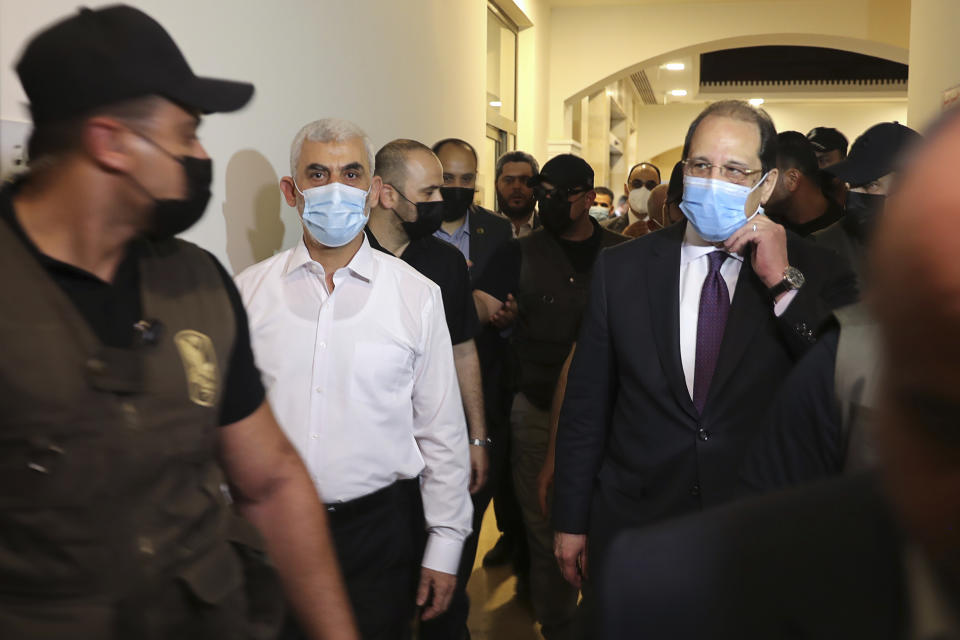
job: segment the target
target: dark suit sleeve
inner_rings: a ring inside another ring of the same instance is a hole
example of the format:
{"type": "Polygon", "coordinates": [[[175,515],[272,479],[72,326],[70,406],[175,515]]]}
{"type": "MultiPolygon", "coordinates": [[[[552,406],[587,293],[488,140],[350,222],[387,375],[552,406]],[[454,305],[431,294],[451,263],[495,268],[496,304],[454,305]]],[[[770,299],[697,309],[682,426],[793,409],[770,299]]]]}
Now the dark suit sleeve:
{"type": "Polygon", "coordinates": [[[745,481],[756,489],[770,490],[838,474],[842,471],[845,452],[841,413],[835,394],[835,371],[839,334],[835,327],[826,333],[817,344],[812,347],[786,378],[772,404],[762,431],[747,453],[742,474],[745,481]]]}
{"type": "Polygon", "coordinates": [[[457,251],[454,259],[450,259],[448,286],[440,288],[442,295],[448,327],[453,345],[465,342],[474,338],[478,330],[479,322],[473,299],[469,273],[465,261],[457,251]]]}
{"type": "Polygon", "coordinates": [[[601,252],[595,263],[588,304],[585,310],[575,354],[569,375],[558,430],[556,448],[555,492],[553,510],[553,527],[558,532],[581,534],[587,533],[591,500],[596,477],[602,460],[613,403],[613,391],[616,387],[614,353],[608,322],[605,258],[608,252],[601,252]]]}
{"type": "Polygon", "coordinates": [[[522,255],[519,243],[514,239],[500,246],[494,254],[476,282],[474,288],[487,293],[500,301],[505,301],[508,294],[517,292],[519,285],[522,255]]]}
{"type": "Polygon", "coordinates": [[[833,310],[856,302],[859,298],[856,276],[845,261],[835,253],[817,246],[811,242],[793,237],[788,248],[791,261],[805,274],[806,282],[790,305],[778,319],[781,330],[792,353],[799,358],[815,343],[833,310]]]}

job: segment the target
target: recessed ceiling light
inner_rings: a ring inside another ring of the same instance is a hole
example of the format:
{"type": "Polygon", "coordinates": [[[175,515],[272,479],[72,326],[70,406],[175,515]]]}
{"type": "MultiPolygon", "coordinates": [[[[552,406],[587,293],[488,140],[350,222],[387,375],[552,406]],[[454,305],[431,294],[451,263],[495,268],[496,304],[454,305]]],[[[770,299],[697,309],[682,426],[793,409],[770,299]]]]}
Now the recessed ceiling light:
{"type": "Polygon", "coordinates": [[[497,107],[497,108],[502,106],[502,101],[491,101],[487,104],[492,107],[497,107]]]}
{"type": "Polygon", "coordinates": [[[682,89],[676,89],[669,91],[670,95],[677,97],[683,97],[687,95],[687,91],[682,89]]]}
{"type": "Polygon", "coordinates": [[[685,64],[677,62],[670,63],[664,64],[662,68],[672,71],[681,71],[685,69],[685,64]]]}
{"type": "Polygon", "coordinates": [[[765,100],[762,98],[753,98],[748,100],[749,104],[750,104],[754,106],[759,106],[764,104],[765,100]]]}

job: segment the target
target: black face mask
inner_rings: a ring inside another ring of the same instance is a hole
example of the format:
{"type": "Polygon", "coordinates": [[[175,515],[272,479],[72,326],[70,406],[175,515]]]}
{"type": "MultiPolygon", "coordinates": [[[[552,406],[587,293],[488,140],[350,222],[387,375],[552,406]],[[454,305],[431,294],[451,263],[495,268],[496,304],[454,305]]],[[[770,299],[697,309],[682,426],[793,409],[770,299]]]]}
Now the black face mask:
{"type": "Polygon", "coordinates": [[[553,197],[545,196],[538,199],[539,214],[542,224],[548,231],[557,236],[561,236],[569,230],[574,222],[570,216],[572,203],[564,197],[553,197]]]}
{"type": "Polygon", "coordinates": [[[418,218],[412,222],[405,221],[394,211],[410,241],[412,242],[421,238],[431,235],[439,229],[443,220],[446,207],[444,201],[419,202],[415,203],[411,201],[398,189],[392,185],[389,185],[405,200],[416,208],[418,218]]]}
{"type": "Polygon", "coordinates": [[[847,232],[861,243],[866,244],[871,236],[879,216],[883,210],[886,200],[886,195],[870,194],[851,191],[847,193],[845,213],[842,223],[847,232]]]}
{"type": "Polygon", "coordinates": [[[468,209],[473,202],[475,191],[474,189],[465,187],[441,187],[440,189],[443,200],[446,206],[444,210],[443,217],[443,222],[452,222],[463,218],[466,214],[468,209]]]}
{"type": "Polygon", "coordinates": [[[188,194],[186,199],[156,199],[152,222],[149,231],[150,236],[157,239],[164,239],[172,237],[190,228],[202,217],[211,196],[210,186],[212,179],[212,160],[185,156],[179,160],[185,172],[188,194]]]}
{"type": "Polygon", "coordinates": [[[154,200],[154,206],[146,234],[153,239],[161,240],[170,238],[190,228],[202,217],[211,196],[210,186],[212,179],[212,160],[208,158],[203,159],[190,156],[175,156],[151,139],[138,132],[134,133],[177,162],[183,167],[187,189],[187,196],[183,199],[157,199],[137,181],[133,181],[154,200]]]}

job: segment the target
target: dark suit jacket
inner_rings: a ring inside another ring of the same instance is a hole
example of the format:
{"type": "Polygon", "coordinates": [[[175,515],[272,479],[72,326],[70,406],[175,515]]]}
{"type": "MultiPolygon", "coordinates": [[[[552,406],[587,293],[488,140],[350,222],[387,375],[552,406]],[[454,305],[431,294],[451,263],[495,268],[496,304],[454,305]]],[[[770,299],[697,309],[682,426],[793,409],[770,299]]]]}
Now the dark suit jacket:
{"type": "Polygon", "coordinates": [[[629,225],[629,218],[627,214],[609,219],[604,221],[603,226],[612,231],[619,233],[623,233],[624,229],[629,225]]]}
{"type": "Polygon", "coordinates": [[[611,545],[598,589],[599,620],[597,638],[616,639],[809,640],[906,638],[908,603],[900,533],[870,477],[849,477],[712,510],[657,527],[622,532],[611,545]]]}
{"type": "Polygon", "coordinates": [[[679,281],[680,253],[685,221],[603,251],[595,264],[590,296],[568,382],[558,434],[553,522],[556,531],[591,534],[591,546],[623,526],[649,523],[734,499],[749,491],[738,475],[745,448],[755,435],[772,398],[796,360],[815,339],[815,330],[832,309],[852,302],[857,294],[853,275],[834,253],[788,232],[788,260],[806,275],[806,282],[783,315],[776,317],[765,287],[752,270],[749,255],[744,261],[732,302],[717,365],[702,416],[696,410],[685,385],[679,346],[679,281]]]}
{"type": "Polygon", "coordinates": [[[470,211],[469,220],[470,228],[469,257],[472,264],[470,268],[471,284],[475,284],[479,276],[483,271],[495,251],[501,245],[512,240],[512,228],[509,220],[480,207],[475,207],[470,211]]]}

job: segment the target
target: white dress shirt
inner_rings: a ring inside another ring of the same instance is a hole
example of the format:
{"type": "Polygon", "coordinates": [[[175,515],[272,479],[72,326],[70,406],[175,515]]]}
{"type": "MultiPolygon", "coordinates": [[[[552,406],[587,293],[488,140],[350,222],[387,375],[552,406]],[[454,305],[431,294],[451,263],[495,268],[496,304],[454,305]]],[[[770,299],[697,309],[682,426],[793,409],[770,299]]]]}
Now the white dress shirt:
{"type": "Polygon", "coordinates": [[[333,273],[334,292],[327,291],[323,266],[312,260],[303,242],[242,272],[236,280],[247,310],[254,353],[277,420],[306,463],[321,499],[328,504],[355,499],[389,486],[397,480],[421,477],[421,492],[429,536],[422,566],[448,573],[456,574],[464,540],[472,528],[472,505],[468,491],[469,467],[467,432],[439,287],[399,259],[371,248],[367,237],[347,266],[333,273]]]}
{"type": "MultiPolygon", "coordinates": [[[[682,244],[679,277],[679,341],[681,360],[688,392],[692,399],[695,371],[697,332],[699,313],[700,297],[705,280],[709,272],[709,260],[706,255],[718,250],[715,245],[703,239],[690,223],[688,222],[682,244]]],[[[732,302],[743,262],[743,256],[731,253],[729,258],[720,266],[720,273],[726,283],[729,295],[732,302]]],[[[788,307],[798,292],[794,289],[785,295],[774,305],[774,314],[779,317],[788,307]]]]}

